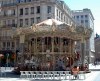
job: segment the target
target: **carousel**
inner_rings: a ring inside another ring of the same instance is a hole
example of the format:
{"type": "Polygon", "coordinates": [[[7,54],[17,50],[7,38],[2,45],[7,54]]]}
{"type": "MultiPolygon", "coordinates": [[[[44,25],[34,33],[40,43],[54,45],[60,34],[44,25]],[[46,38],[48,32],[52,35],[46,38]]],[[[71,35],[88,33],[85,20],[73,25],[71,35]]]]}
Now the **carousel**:
{"type": "Polygon", "coordinates": [[[71,26],[62,22],[58,21],[54,19],[49,19],[37,24],[35,24],[32,26],[31,27],[17,28],[16,32],[15,32],[13,37],[15,40],[19,40],[20,46],[20,53],[18,55],[17,60],[17,64],[21,64],[19,65],[18,65],[21,71],[22,70],[45,71],[57,71],[70,69],[76,61],[80,58],[75,52],[75,41],[88,40],[90,38],[91,34],[91,29],[85,28],[81,26],[77,27],[74,25],[71,26]]]}

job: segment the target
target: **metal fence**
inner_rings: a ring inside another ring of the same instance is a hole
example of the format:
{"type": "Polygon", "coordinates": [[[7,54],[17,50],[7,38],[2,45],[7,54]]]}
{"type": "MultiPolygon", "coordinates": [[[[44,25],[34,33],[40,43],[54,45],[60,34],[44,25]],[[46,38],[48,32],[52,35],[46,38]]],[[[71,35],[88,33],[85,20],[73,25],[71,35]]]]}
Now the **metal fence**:
{"type": "Polygon", "coordinates": [[[85,79],[85,75],[84,71],[80,71],[78,75],[77,73],[77,79],[74,74],[73,76],[70,72],[71,71],[20,71],[21,73],[20,78],[24,78],[33,79],[41,79],[39,80],[44,79],[50,80],[48,79],[53,80],[51,79],[56,80],[69,80],[73,79],[84,80],[85,79]]]}

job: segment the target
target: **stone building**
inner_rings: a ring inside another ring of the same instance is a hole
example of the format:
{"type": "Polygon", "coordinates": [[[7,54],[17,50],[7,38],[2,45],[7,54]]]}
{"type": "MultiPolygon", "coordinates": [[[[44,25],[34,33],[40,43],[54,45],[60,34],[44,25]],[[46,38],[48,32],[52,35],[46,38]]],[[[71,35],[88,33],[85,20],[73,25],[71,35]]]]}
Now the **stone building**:
{"type": "Polygon", "coordinates": [[[19,45],[17,41],[12,43],[12,42],[9,37],[7,38],[6,35],[12,32],[6,32],[9,30],[5,30],[11,28],[13,28],[15,31],[17,27],[27,27],[32,26],[32,25],[40,22],[44,20],[52,18],[62,22],[66,23],[71,26],[71,25],[75,25],[75,24],[72,18],[72,13],[70,9],[63,1],[57,0],[0,0],[1,8],[0,17],[1,27],[6,29],[3,29],[5,31],[0,30],[2,34],[0,35],[6,37],[6,39],[2,40],[0,40],[0,48],[1,46],[0,50],[12,50],[12,47],[14,50],[14,51],[18,49],[19,49],[19,45]],[[13,47],[12,46],[13,44],[13,47]]]}
{"type": "MultiPolygon", "coordinates": [[[[85,55],[88,60],[88,62],[93,62],[94,57],[95,55],[94,56],[95,50],[94,37],[94,18],[92,13],[90,9],[86,8],[82,10],[73,10],[73,18],[75,21],[77,25],[81,25],[86,28],[91,28],[93,31],[90,39],[86,41],[85,46],[85,55]]],[[[78,42],[77,46],[78,45],[77,51],[80,52],[81,51],[80,47],[80,43],[78,42]]]]}

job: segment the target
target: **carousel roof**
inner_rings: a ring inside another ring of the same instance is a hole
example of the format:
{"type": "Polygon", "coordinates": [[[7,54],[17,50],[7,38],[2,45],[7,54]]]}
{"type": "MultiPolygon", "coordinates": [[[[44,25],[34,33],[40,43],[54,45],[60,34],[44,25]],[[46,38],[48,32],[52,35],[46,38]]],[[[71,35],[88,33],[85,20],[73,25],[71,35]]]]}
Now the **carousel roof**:
{"type": "Polygon", "coordinates": [[[44,21],[37,24],[36,23],[37,26],[44,25],[54,25],[52,24],[59,25],[64,24],[64,22],[59,21],[55,19],[46,19],[48,20],[44,20],[44,21]]]}
{"type": "Polygon", "coordinates": [[[32,29],[38,32],[39,32],[43,31],[41,32],[45,31],[49,32],[48,31],[50,32],[51,31],[61,30],[59,31],[63,30],[67,30],[65,29],[69,30],[71,27],[71,26],[63,22],[59,21],[55,19],[49,19],[45,20],[39,23],[32,27],[32,29]],[[70,27],[70,28],[69,29],[69,27],[70,27]]]}
{"type": "Polygon", "coordinates": [[[53,36],[51,35],[60,36],[65,36],[73,39],[74,40],[80,40],[84,34],[84,36],[87,40],[88,39],[90,38],[92,30],[91,29],[80,26],[77,26],[77,27],[74,25],[70,26],[66,24],[63,22],[58,21],[54,19],[49,19],[47,20],[46,20],[37,24],[32,25],[34,26],[23,28],[18,28],[16,31],[16,35],[21,35],[22,34],[26,35],[35,34],[37,36],[38,34],[38,36],[42,35],[41,36],[46,35],[50,35],[53,36]]]}
{"type": "Polygon", "coordinates": [[[44,21],[37,24],[33,24],[33,26],[29,27],[18,28],[17,30],[18,34],[24,33],[28,34],[26,33],[32,33],[36,32],[34,33],[39,32],[49,32],[54,31],[52,32],[56,31],[54,32],[59,31],[64,30],[62,31],[67,30],[68,32],[71,28],[72,27],[63,22],[58,21],[54,19],[48,19],[44,21]]]}

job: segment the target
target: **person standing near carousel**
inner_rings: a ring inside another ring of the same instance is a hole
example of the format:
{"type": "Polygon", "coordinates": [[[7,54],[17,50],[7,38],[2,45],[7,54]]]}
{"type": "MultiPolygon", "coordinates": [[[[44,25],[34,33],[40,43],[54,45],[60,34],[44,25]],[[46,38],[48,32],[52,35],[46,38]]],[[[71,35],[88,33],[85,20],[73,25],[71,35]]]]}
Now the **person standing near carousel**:
{"type": "Polygon", "coordinates": [[[75,66],[72,68],[72,75],[74,75],[75,79],[78,79],[80,77],[78,75],[79,71],[79,67],[75,66]]]}
{"type": "Polygon", "coordinates": [[[59,72],[60,71],[65,71],[66,69],[66,67],[62,58],[60,58],[59,60],[58,58],[57,64],[59,72]]]}

